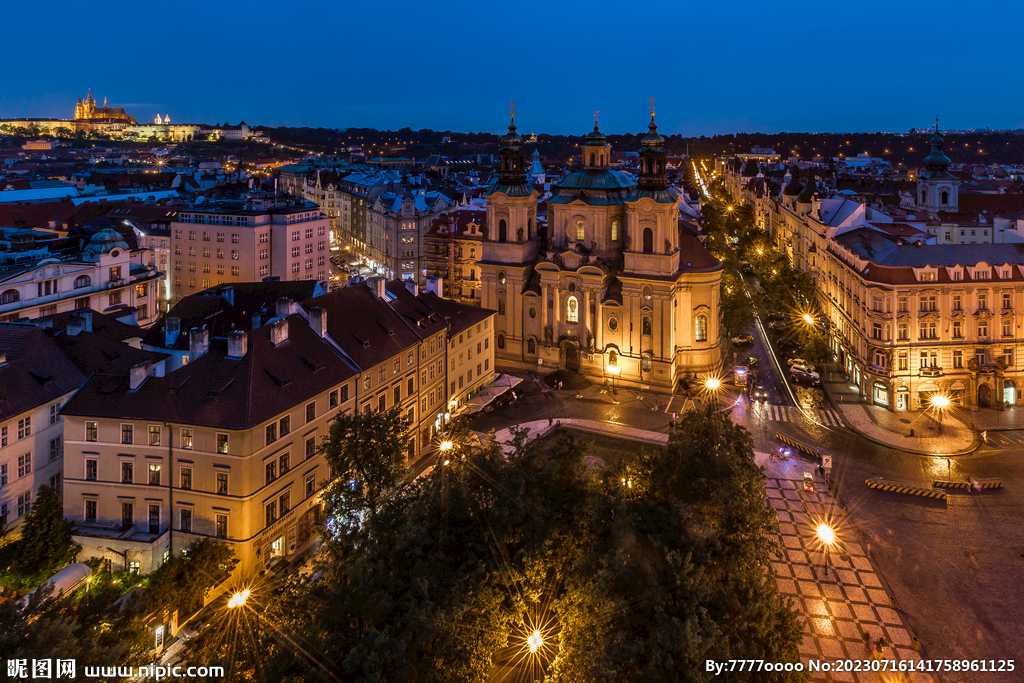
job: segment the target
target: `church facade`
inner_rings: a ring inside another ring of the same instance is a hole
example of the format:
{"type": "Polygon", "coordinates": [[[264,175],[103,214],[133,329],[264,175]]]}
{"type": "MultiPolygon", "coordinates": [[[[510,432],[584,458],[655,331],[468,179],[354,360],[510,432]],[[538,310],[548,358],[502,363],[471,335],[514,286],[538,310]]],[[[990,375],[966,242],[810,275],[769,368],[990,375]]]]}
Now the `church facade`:
{"type": "Polygon", "coordinates": [[[658,133],[653,112],[648,133],[642,139],[638,180],[611,168],[611,147],[596,125],[582,142],[582,166],[559,181],[547,203],[547,228],[537,228],[538,194],[527,178],[527,159],[513,119],[501,141],[499,179],[487,191],[487,228],[480,265],[482,305],[497,311],[495,336],[496,360],[501,367],[546,373],[564,368],[577,371],[597,381],[667,392],[675,391],[683,381],[720,371],[723,351],[719,331],[719,290],[723,265],[711,256],[679,215],[680,196],[668,186],[664,140],[658,133]]]}
{"type": "Polygon", "coordinates": [[[135,118],[127,114],[123,108],[117,107],[108,107],[106,98],[104,98],[104,102],[102,107],[98,107],[91,94],[91,89],[90,89],[84,102],[80,97],[76,104],[74,120],[105,120],[122,122],[128,125],[135,125],[137,122],[135,118]]]}

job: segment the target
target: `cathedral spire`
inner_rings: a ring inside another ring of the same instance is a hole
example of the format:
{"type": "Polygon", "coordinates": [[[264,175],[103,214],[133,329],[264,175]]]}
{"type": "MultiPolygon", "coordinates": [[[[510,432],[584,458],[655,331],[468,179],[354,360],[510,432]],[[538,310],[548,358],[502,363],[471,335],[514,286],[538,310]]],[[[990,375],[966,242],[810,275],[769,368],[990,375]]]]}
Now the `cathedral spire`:
{"type": "Polygon", "coordinates": [[[669,184],[666,173],[667,155],[664,145],[664,138],[658,133],[654,113],[654,97],[650,101],[650,110],[651,118],[648,128],[648,133],[641,138],[640,161],[640,172],[638,178],[638,189],[646,191],[659,191],[667,189],[669,184]]]}

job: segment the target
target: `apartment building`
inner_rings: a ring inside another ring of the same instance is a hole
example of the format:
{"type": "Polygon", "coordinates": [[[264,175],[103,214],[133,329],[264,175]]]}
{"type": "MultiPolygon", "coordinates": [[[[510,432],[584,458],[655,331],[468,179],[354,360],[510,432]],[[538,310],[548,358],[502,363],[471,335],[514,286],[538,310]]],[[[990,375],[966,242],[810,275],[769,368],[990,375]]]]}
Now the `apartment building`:
{"type": "Polygon", "coordinates": [[[482,258],[486,227],[486,211],[459,210],[435,218],[423,239],[424,266],[427,277],[441,279],[443,296],[468,304],[479,306],[481,301],[481,281],[478,263],[482,258]]]}
{"type": "Polygon", "coordinates": [[[23,318],[33,319],[85,308],[108,312],[116,311],[143,326],[151,325],[158,317],[157,296],[159,282],[162,275],[157,266],[148,264],[147,249],[131,249],[120,232],[109,228],[94,232],[80,251],[72,255],[51,254],[46,248],[38,250],[14,237],[17,244],[14,250],[5,253],[0,265],[0,321],[14,321],[23,318]]]}
{"type": "Polygon", "coordinates": [[[329,277],[329,221],[317,205],[277,193],[251,193],[239,201],[223,201],[211,206],[197,205],[179,212],[178,220],[171,223],[171,266],[167,274],[173,303],[210,287],[228,283],[255,282],[267,277],[275,277],[281,280],[316,280],[325,284],[329,277]]]}
{"type": "Polygon", "coordinates": [[[125,370],[139,362],[160,362],[162,356],[135,349],[111,338],[111,333],[118,334],[130,327],[87,309],[40,320],[29,323],[0,323],[0,529],[16,536],[25,514],[29,512],[40,486],[48,485],[60,493],[62,489],[64,455],[62,407],[92,373],[125,370]],[[97,332],[93,331],[93,319],[98,321],[97,332]]]}
{"type": "Polygon", "coordinates": [[[438,214],[452,209],[456,204],[441,192],[407,188],[400,192],[388,192],[380,194],[370,206],[367,216],[367,231],[369,252],[375,260],[382,265],[386,277],[413,281],[423,285],[425,265],[424,236],[428,231],[433,220],[438,214]]]}
{"type": "Polygon", "coordinates": [[[152,364],[140,363],[126,373],[98,375],[91,378],[65,407],[65,515],[74,522],[76,541],[83,546],[83,557],[102,557],[121,567],[147,573],[200,537],[220,538],[233,545],[244,575],[269,567],[278,559],[299,553],[311,542],[318,511],[317,493],[331,476],[317,446],[338,410],[355,410],[355,372],[314,326],[319,322],[295,313],[256,328],[229,332],[226,339],[210,338],[207,330],[189,329],[195,355],[189,363],[160,377],[152,364]]]}
{"type": "MultiPolygon", "coordinates": [[[[1024,244],[1007,239],[1000,245],[987,236],[974,244],[935,233],[940,224],[922,226],[894,220],[892,215],[850,196],[820,197],[811,179],[805,186],[790,174],[784,188],[754,180],[742,184],[735,166],[727,166],[727,180],[739,185],[743,199],[755,205],[755,214],[765,216],[765,229],[794,266],[810,274],[816,284],[818,305],[828,318],[831,337],[838,359],[867,400],[895,411],[928,408],[932,395],[945,394],[958,404],[982,409],[1021,404],[1024,371],[1019,358],[1024,338],[1018,311],[1024,310],[1024,244]]],[[[949,161],[941,152],[941,137],[935,135],[917,196],[924,210],[957,209],[968,195],[958,194],[958,183],[945,172],[949,161]]]]}
{"type": "Polygon", "coordinates": [[[495,380],[493,337],[495,311],[483,308],[478,305],[470,306],[440,297],[429,292],[420,296],[424,303],[443,317],[448,323],[448,349],[447,354],[449,386],[447,412],[452,413],[467,409],[469,400],[495,380]]]}

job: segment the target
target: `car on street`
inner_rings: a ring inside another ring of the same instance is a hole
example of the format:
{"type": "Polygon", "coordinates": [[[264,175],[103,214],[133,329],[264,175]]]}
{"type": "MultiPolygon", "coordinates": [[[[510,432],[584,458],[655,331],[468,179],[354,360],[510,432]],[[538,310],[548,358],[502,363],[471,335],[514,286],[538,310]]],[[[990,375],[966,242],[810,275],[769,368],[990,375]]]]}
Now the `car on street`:
{"type": "Polygon", "coordinates": [[[740,365],[743,365],[751,369],[757,368],[759,364],[759,359],[753,356],[749,356],[740,360],[740,365]]]}
{"type": "Polygon", "coordinates": [[[804,490],[808,492],[814,492],[814,483],[813,476],[809,473],[804,473],[803,478],[804,486],[804,490]]]}
{"type": "Polygon", "coordinates": [[[768,401],[768,393],[765,385],[761,382],[755,382],[751,385],[750,392],[750,397],[752,401],[768,401]]]}
{"type": "Polygon", "coordinates": [[[768,329],[775,331],[783,331],[787,329],[788,325],[784,321],[778,320],[769,321],[767,325],[768,329]]]}
{"type": "Polygon", "coordinates": [[[794,382],[799,383],[805,383],[813,386],[819,384],[820,378],[818,374],[814,372],[805,369],[805,366],[794,365],[790,369],[791,376],[794,382]]]}
{"type": "Polygon", "coordinates": [[[750,334],[745,334],[732,338],[732,344],[735,346],[741,346],[753,344],[753,336],[750,334]]]}
{"type": "Polygon", "coordinates": [[[797,342],[787,338],[782,338],[775,343],[781,352],[788,354],[794,353],[799,346],[797,342]]]}
{"type": "Polygon", "coordinates": [[[794,356],[787,358],[787,363],[791,368],[793,365],[797,365],[804,366],[809,372],[817,372],[817,369],[810,363],[804,359],[799,357],[794,356]]]}

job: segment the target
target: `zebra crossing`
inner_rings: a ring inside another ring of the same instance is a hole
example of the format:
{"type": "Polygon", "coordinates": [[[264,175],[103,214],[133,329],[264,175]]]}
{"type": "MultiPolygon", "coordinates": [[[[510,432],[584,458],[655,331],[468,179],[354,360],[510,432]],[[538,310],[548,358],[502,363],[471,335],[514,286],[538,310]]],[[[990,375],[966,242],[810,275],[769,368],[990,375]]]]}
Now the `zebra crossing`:
{"type": "MultiPolygon", "coordinates": [[[[797,422],[805,416],[805,412],[797,407],[768,404],[762,404],[759,410],[759,416],[766,421],[787,422],[797,422]]],[[[833,410],[808,410],[807,413],[822,424],[841,428],[845,426],[837,412],[833,410]]]]}

